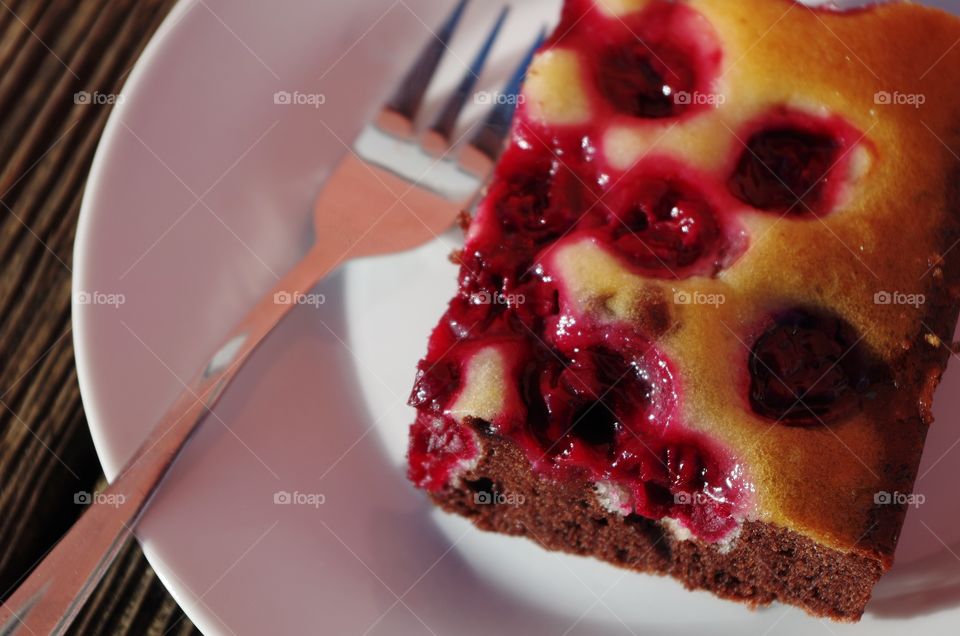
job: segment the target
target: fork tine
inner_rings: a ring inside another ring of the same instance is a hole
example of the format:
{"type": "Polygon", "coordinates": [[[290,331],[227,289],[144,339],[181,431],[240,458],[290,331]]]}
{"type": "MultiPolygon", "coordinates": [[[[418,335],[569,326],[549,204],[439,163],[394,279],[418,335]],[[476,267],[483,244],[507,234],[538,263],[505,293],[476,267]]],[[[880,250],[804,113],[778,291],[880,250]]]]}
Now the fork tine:
{"type": "Polygon", "coordinates": [[[424,143],[428,150],[435,153],[441,153],[449,147],[449,142],[460,114],[473,91],[493,46],[509,12],[509,5],[505,5],[501,10],[494,24],[455,91],[444,105],[435,121],[430,127],[424,139],[424,143]]]}
{"type": "Polygon", "coordinates": [[[534,55],[544,41],[546,34],[545,26],[539,33],[504,88],[502,93],[506,98],[498,101],[480,125],[478,130],[469,143],[462,161],[467,169],[481,175],[485,173],[489,165],[497,159],[503,147],[504,142],[510,130],[513,116],[527,71],[534,55]]]}
{"type": "Polygon", "coordinates": [[[413,120],[438,66],[469,1],[470,0],[460,0],[448,18],[427,44],[400,83],[396,92],[386,103],[385,110],[394,113],[409,122],[413,120]]]}

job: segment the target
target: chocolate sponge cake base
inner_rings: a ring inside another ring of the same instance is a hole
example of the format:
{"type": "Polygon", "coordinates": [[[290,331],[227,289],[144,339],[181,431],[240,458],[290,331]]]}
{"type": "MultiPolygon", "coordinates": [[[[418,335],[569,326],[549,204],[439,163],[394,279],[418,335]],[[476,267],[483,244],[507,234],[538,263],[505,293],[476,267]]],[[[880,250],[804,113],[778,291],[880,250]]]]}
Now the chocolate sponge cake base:
{"type": "Polygon", "coordinates": [[[873,587],[884,571],[881,561],[856,553],[845,554],[822,546],[794,532],[759,522],[745,522],[738,537],[724,547],[693,540],[681,540],[659,522],[635,515],[621,516],[602,507],[591,484],[585,481],[550,482],[536,475],[519,449],[510,441],[480,433],[482,449],[477,466],[462,475],[458,485],[430,495],[441,508],[468,518],[480,529],[501,533],[529,537],[547,549],[594,557],[635,571],[673,576],[690,589],[700,589],[756,607],[777,601],[801,607],[811,614],[848,622],[860,619],[873,587]]]}

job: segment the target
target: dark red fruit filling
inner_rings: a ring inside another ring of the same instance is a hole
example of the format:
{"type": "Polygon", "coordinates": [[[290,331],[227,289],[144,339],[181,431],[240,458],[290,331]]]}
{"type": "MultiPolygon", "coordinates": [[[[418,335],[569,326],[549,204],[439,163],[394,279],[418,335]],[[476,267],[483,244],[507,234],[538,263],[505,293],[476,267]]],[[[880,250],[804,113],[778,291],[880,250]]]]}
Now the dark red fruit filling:
{"type": "Polygon", "coordinates": [[[808,425],[835,422],[859,410],[883,377],[881,365],[871,361],[860,345],[856,332],[850,325],[836,317],[820,315],[795,309],[780,315],[757,339],[750,354],[749,369],[751,375],[750,402],[754,411],[763,416],[791,425],[808,425]]]}
{"type": "Polygon", "coordinates": [[[768,121],[748,135],[746,145],[727,183],[731,193],[740,200],[757,209],[795,216],[818,216],[829,212],[836,201],[838,190],[848,172],[849,147],[858,141],[857,133],[847,124],[837,119],[826,120],[795,112],[780,112],[771,115],[768,121]]]}
{"type": "Polygon", "coordinates": [[[828,136],[786,129],[762,131],[750,139],[730,183],[731,190],[737,198],[759,209],[784,212],[800,215],[811,213],[820,207],[820,200],[823,195],[823,186],[840,151],[840,145],[836,140],[828,136]]]}
{"type": "Polygon", "coordinates": [[[450,475],[455,472],[459,465],[476,457],[478,449],[469,429],[460,425],[450,417],[442,416],[431,416],[421,413],[411,428],[408,451],[408,476],[412,482],[420,488],[433,492],[440,490],[449,482],[450,475]]]}
{"type": "Polygon", "coordinates": [[[519,126],[514,135],[514,145],[505,152],[498,165],[497,174],[489,188],[485,205],[470,228],[470,237],[462,253],[459,291],[445,320],[455,341],[481,333],[511,334],[521,328],[536,330],[542,317],[558,312],[556,292],[552,285],[543,282],[536,265],[537,255],[580,223],[598,195],[591,173],[595,170],[589,138],[573,133],[549,146],[527,127],[519,126]]]}
{"type": "Polygon", "coordinates": [[[409,463],[409,477],[418,487],[431,491],[437,491],[445,486],[459,465],[474,458],[478,450],[469,430],[444,413],[461,384],[461,367],[457,359],[453,356],[433,363],[421,361],[414,386],[408,403],[418,409],[418,416],[410,432],[408,455],[409,463]]]}
{"type": "Polygon", "coordinates": [[[688,6],[670,2],[655,2],[639,14],[625,17],[609,17],[592,2],[573,2],[568,5],[562,22],[556,31],[561,35],[553,42],[579,51],[587,60],[600,103],[618,114],[643,118],[673,117],[707,107],[710,88],[719,71],[722,53],[717,36],[699,14],[688,6]]]}
{"type": "Polygon", "coordinates": [[[614,46],[599,56],[595,66],[596,82],[601,93],[617,112],[637,117],[652,118],[670,117],[677,115],[690,105],[685,95],[692,95],[698,84],[694,72],[688,65],[685,55],[663,47],[655,49],[640,41],[630,41],[614,46]]]}
{"type": "MultiPolygon", "coordinates": [[[[496,422],[472,422],[479,432],[510,439],[524,451],[534,470],[553,480],[580,479],[611,484],[625,493],[623,511],[657,519],[666,516],[679,520],[699,536],[710,541],[723,538],[737,525],[734,516],[743,493],[735,477],[738,467],[704,438],[683,428],[677,420],[679,404],[674,375],[667,360],[645,339],[626,327],[588,327],[557,334],[556,330],[536,336],[484,339],[448,349],[438,362],[423,362],[409,402],[420,411],[411,431],[409,455],[411,481],[429,491],[442,490],[458,467],[478,456],[470,425],[461,425],[445,413],[460,389],[460,371],[480,345],[497,346],[506,358],[526,361],[526,367],[517,369],[515,378],[520,396],[496,422]]],[[[431,342],[431,350],[445,338],[439,328],[431,342]]]]}
{"type": "Polygon", "coordinates": [[[725,481],[734,468],[704,439],[683,429],[676,420],[679,403],[674,375],[667,360],[647,340],[622,327],[589,327],[548,339],[553,348],[551,358],[538,366],[526,381],[536,384],[536,390],[527,390],[527,425],[530,435],[514,437],[525,447],[535,467],[554,478],[584,478],[596,482],[608,482],[628,490],[633,512],[652,518],[667,516],[679,519],[707,540],[721,538],[735,526],[732,516],[739,496],[738,485],[725,481]]]}
{"type": "Polygon", "coordinates": [[[659,178],[642,174],[637,176],[627,175],[603,199],[604,208],[608,214],[609,241],[638,267],[650,273],[674,274],[698,263],[703,265],[698,273],[711,274],[716,272],[726,247],[714,209],[694,187],[676,178],[659,178]]]}
{"type": "MultiPolygon", "coordinates": [[[[656,371],[655,356],[648,358],[649,344],[641,343],[646,350],[626,353],[609,348],[609,343],[597,338],[587,338],[585,344],[567,353],[557,351],[558,358],[546,361],[538,370],[537,385],[541,403],[533,403],[528,418],[533,429],[546,449],[544,453],[555,465],[573,467],[590,466],[592,472],[602,473],[634,439],[650,432],[649,415],[666,415],[675,400],[671,392],[672,377],[668,374],[656,381],[651,376],[650,366],[656,371]]],[[[631,347],[641,344],[628,337],[621,340],[631,347]]]]}
{"type": "Polygon", "coordinates": [[[427,364],[423,361],[419,366],[417,377],[409,401],[410,406],[436,414],[442,413],[448,399],[460,385],[460,370],[458,365],[450,361],[444,361],[433,364],[427,364]]]}
{"type": "MultiPolygon", "coordinates": [[[[466,278],[461,278],[462,288],[481,291],[491,285],[506,293],[525,292],[528,301],[539,296],[528,287],[541,285],[532,275],[537,255],[565,237],[587,235],[614,248],[645,275],[663,278],[684,278],[695,275],[714,275],[730,263],[743,246],[733,221],[722,217],[701,187],[693,184],[706,182],[706,177],[668,157],[650,157],[624,174],[604,169],[603,162],[597,158],[589,136],[576,130],[552,139],[552,148],[542,142],[543,132],[522,124],[516,132],[524,147],[511,147],[501,159],[502,178],[495,179],[487,196],[495,222],[474,224],[472,240],[465,255],[466,278]]],[[[541,300],[552,303],[552,298],[541,295],[541,300]]],[[[520,310],[528,315],[529,304],[520,310]]]]}
{"type": "Polygon", "coordinates": [[[554,139],[555,147],[547,146],[535,130],[528,128],[524,131],[530,148],[523,152],[513,152],[507,160],[509,169],[502,169],[503,177],[492,183],[488,194],[504,233],[521,234],[516,240],[523,240],[528,248],[535,248],[558,238],[570,229],[579,221],[582,214],[596,201],[598,192],[590,177],[593,154],[590,139],[584,136],[571,135],[562,142],[554,139]]]}

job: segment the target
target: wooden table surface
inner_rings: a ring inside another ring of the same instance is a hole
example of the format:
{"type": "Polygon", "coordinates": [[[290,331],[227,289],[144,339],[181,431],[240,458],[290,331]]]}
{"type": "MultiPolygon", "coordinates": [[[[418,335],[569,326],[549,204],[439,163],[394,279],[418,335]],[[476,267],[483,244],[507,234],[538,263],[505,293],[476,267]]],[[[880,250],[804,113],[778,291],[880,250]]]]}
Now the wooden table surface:
{"type": "MultiPolygon", "coordinates": [[[[109,106],[74,103],[77,91],[117,94],[138,55],[176,0],[0,0],[0,268],[0,504],[0,599],[4,599],[83,510],[73,495],[103,487],[103,476],[89,435],[78,388],[72,341],[70,308],[72,251],[80,203],[91,162],[109,112],[109,106]]],[[[134,541],[129,544],[87,605],[72,634],[199,634],[162,587],[134,541]]]]}

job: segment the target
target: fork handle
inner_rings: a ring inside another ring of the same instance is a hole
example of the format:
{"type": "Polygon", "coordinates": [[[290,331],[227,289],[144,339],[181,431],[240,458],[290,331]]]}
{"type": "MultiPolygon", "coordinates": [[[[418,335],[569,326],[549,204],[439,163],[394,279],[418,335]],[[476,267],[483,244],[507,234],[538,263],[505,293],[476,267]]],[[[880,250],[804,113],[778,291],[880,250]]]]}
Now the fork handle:
{"type": "Polygon", "coordinates": [[[314,247],[233,329],[203,370],[183,391],[113,482],[93,502],[76,523],[45,557],[8,600],[0,606],[0,636],[64,634],[95,587],[120,551],[161,481],[208,411],[212,409],[252,352],[296,304],[296,294],[304,294],[339,263],[335,253],[314,247]]]}

